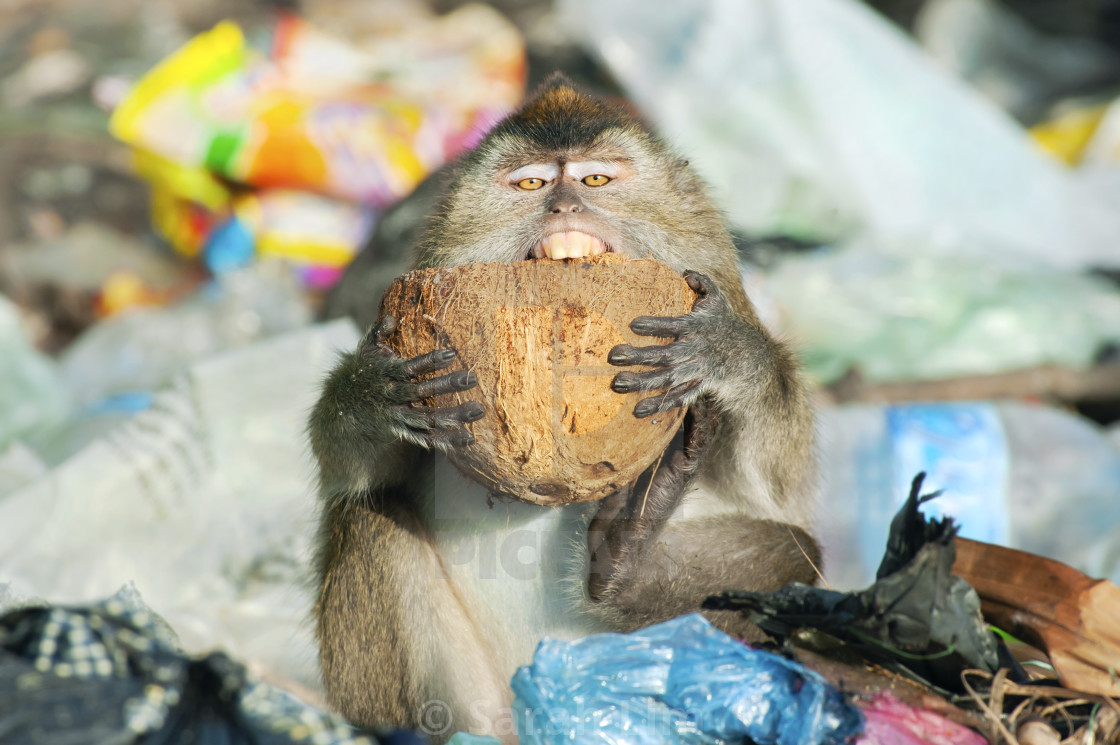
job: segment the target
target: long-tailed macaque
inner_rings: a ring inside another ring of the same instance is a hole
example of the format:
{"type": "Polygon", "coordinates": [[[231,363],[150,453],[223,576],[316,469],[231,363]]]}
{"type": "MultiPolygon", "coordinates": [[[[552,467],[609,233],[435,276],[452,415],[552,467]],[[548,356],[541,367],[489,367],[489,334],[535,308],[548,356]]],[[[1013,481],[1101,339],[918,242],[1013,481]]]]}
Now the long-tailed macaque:
{"type": "MultiPolygon", "coordinates": [[[[637,334],[671,340],[642,347],[615,346],[607,362],[621,368],[611,384],[616,392],[651,391],[632,412],[642,418],[676,407],[689,407],[680,432],[658,463],[632,485],[599,502],[553,508],[490,500],[484,490],[461,477],[441,454],[472,443],[469,424],[484,415],[470,371],[436,375],[454,360],[453,350],[438,349],[414,359],[401,359],[386,345],[397,321],[383,318],[330,373],[310,420],[311,443],[319,465],[322,516],[317,555],[319,593],[315,611],[323,677],[329,701],[355,723],[420,727],[440,740],[461,729],[512,738],[510,678],[544,636],[570,638],[605,630],[627,631],[696,610],[706,596],[724,589],[775,589],[791,581],[814,582],[820,551],[808,531],[814,512],[812,418],[795,357],[762,328],[740,283],[734,247],[722,218],[689,166],[623,110],[589,97],[556,76],[461,160],[416,252],[415,267],[582,257],[607,251],[659,260],[681,271],[698,296],[692,312],[677,318],[637,317],[630,326],[637,334]],[[459,392],[464,404],[442,409],[420,408],[418,401],[445,392],[459,392]]],[[[761,633],[735,616],[716,613],[712,621],[733,633],[757,637],[761,633]]]]}

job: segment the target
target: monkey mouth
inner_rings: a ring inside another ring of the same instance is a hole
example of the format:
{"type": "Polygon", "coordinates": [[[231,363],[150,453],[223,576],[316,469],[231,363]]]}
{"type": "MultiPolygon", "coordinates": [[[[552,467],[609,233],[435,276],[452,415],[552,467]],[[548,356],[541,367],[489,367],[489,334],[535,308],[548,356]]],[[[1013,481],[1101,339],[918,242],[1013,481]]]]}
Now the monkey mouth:
{"type": "Polygon", "coordinates": [[[530,252],[533,259],[547,258],[555,260],[560,259],[581,258],[606,253],[612,250],[610,246],[597,237],[581,231],[566,231],[551,234],[535,245],[530,252]]]}

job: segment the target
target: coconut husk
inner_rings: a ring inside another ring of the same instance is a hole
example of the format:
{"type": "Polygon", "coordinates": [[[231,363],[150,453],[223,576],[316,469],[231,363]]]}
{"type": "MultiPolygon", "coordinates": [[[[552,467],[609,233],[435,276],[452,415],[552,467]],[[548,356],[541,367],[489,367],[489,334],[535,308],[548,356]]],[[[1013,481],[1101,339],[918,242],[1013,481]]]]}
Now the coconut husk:
{"type": "Polygon", "coordinates": [[[985,618],[1026,641],[1046,651],[1063,685],[1069,688],[1103,696],[1120,697],[1120,591],[1112,581],[1092,578],[1061,562],[1011,548],[958,538],[956,560],[952,571],[973,586],[979,595],[985,618]]]}
{"type": "Polygon", "coordinates": [[[578,260],[487,263],[413,271],[396,280],[385,293],[380,314],[396,316],[400,328],[387,341],[402,357],[411,358],[438,349],[453,349],[457,360],[439,375],[465,368],[477,374],[478,389],[426,399],[424,405],[443,407],[478,399],[483,405],[485,417],[469,425],[475,443],[447,454],[461,472],[499,495],[543,505],[599,500],[634,480],[667,448],[685,413],[678,409],[641,419],[632,416],[635,404],[652,393],[615,393],[609,385],[620,369],[607,364],[607,353],[618,343],[642,346],[669,341],[635,335],[628,326],[638,315],[679,316],[689,312],[696,296],[677,272],[662,263],[607,254],[578,260]]]}

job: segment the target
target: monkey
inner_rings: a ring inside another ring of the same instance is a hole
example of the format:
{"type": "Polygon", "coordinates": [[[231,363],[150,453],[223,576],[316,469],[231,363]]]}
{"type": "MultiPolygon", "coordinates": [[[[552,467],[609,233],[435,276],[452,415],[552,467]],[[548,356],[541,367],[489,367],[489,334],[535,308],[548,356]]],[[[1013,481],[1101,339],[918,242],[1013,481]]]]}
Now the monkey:
{"type": "MultiPolygon", "coordinates": [[[[321,518],[316,541],[317,598],[313,609],[327,701],[355,724],[419,728],[439,742],[460,729],[516,742],[509,680],[543,637],[570,639],[601,631],[631,631],[698,609],[705,597],[725,589],[772,590],[794,581],[815,583],[821,552],[810,532],[816,503],[813,416],[796,356],[762,326],[742,286],[732,238],[698,174],[626,109],[583,93],[558,73],[456,163],[441,200],[417,245],[412,267],[423,268],[486,262],[576,259],[605,252],[658,260],[679,271],[697,295],[692,310],[681,317],[636,317],[630,327],[653,344],[614,346],[606,362],[620,369],[610,383],[615,392],[648,391],[632,411],[639,418],[685,408],[683,424],[666,451],[638,480],[596,503],[543,507],[510,500],[494,505],[484,489],[459,475],[444,454],[472,444],[470,424],[485,415],[474,395],[478,380],[468,369],[447,373],[456,352],[440,348],[410,360],[399,357],[387,344],[399,323],[390,316],[370,326],[354,351],[344,354],[327,377],[308,421],[311,449],[317,462],[321,518]],[[463,403],[440,409],[418,405],[434,395],[456,392],[463,403]]],[[[712,622],[732,634],[760,640],[762,631],[729,612],[709,612],[712,622]]]]}

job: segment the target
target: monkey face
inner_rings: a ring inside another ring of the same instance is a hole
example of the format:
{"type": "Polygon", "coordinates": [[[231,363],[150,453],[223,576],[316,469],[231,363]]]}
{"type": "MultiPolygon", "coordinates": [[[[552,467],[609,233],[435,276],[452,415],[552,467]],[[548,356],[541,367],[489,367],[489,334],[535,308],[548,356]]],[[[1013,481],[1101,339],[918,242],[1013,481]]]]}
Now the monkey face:
{"type": "Polygon", "coordinates": [[[571,259],[615,252],[638,258],[654,258],[676,265],[677,247],[688,243],[685,235],[672,235],[681,215],[696,212],[683,203],[684,190],[673,184],[673,173],[656,154],[648,151],[643,137],[610,130],[596,142],[584,147],[551,151],[514,141],[499,142],[493,159],[482,157],[469,170],[485,172],[461,181],[445,215],[443,244],[457,247],[446,263],[504,260],[571,259]]]}
{"type": "Polygon", "coordinates": [[[574,90],[560,78],[532,98],[522,110],[497,125],[461,163],[447,199],[429,227],[418,258],[419,267],[483,262],[581,258],[608,252],[662,261],[679,271],[706,263],[697,255],[728,242],[721,216],[713,209],[702,184],[683,161],[625,111],[574,90]]]}
{"type": "Polygon", "coordinates": [[[531,246],[526,258],[546,258],[553,259],[580,258],[612,251],[619,238],[617,229],[611,224],[609,206],[611,191],[626,188],[626,183],[633,175],[633,169],[624,161],[593,160],[571,161],[557,159],[550,162],[529,163],[513,169],[500,178],[516,200],[531,205],[530,214],[535,213],[539,220],[541,239],[531,246]]]}

